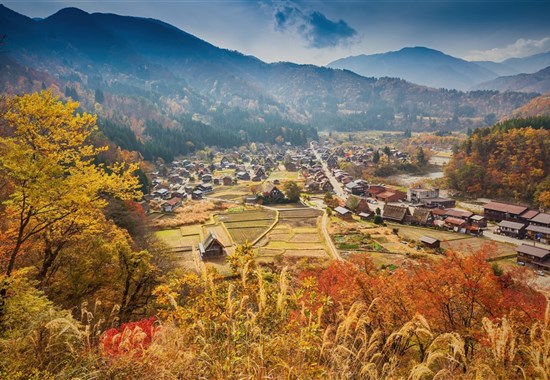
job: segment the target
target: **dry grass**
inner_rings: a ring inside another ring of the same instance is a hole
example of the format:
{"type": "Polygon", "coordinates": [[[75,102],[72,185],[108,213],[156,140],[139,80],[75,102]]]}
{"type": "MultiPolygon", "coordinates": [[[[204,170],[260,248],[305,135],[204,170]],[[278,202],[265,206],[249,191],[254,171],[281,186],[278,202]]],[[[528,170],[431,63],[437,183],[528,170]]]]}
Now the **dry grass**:
{"type": "Polygon", "coordinates": [[[186,203],[181,207],[175,211],[174,215],[166,215],[163,219],[150,221],[153,227],[159,229],[166,229],[179,227],[187,225],[204,223],[211,220],[212,211],[223,210],[231,206],[227,204],[215,204],[214,202],[206,201],[191,201],[186,203]]]}

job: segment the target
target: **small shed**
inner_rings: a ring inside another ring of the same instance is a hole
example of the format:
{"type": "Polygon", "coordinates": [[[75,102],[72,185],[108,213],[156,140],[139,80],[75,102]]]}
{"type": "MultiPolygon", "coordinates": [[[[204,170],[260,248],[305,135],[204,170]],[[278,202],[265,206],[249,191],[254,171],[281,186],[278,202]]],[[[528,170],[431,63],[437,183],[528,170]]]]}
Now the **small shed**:
{"type": "Polygon", "coordinates": [[[427,247],[432,248],[440,248],[441,241],[435,238],[427,236],[423,236],[420,238],[420,242],[427,247]]]}
{"type": "Polygon", "coordinates": [[[352,216],[352,211],[344,207],[339,206],[334,209],[334,210],[338,216],[339,216],[346,219],[350,219],[352,216]]]}
{"type": "Polygon", "coordinates": [[[362,221],[363,220],[368,220],[372,218],[373,216],[373,214],[371,213],[362,212],[358,214],[362,221]]]}

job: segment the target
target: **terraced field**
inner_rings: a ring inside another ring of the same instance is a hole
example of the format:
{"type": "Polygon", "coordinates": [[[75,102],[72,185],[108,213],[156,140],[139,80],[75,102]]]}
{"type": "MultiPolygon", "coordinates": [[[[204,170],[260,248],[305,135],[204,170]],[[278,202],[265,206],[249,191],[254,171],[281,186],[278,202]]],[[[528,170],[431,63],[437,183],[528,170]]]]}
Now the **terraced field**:
{"type": "Polygon", "coordinates": [[[260,236],[274,223],[276,214],[275,211],[264,209],[244,209],[240,212],[230,212],[218,215],[217,219],[224,224],[231,237],[236,244],[244,244],[246,241],[253,242],[260,236]]]}
{"type": "Polygon", "coordinates": [[[294,257],[328,258],[325,243],[321,233],[317,226],[318,220],[323,212],[308,208],[296,210],[279,210],[279,222],[276,227],[258,242],[260,260],[268,260],[278,256],[289,258],[294,257]]]}

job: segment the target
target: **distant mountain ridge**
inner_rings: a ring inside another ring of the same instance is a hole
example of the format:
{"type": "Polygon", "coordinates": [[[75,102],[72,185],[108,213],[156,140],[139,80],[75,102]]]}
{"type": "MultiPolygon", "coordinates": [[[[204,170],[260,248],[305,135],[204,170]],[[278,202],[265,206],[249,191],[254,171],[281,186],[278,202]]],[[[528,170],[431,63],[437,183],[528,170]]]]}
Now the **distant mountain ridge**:
{"type": "Polygon", "coordinates": [[[533,93],[531,92],[544,93],[550,91],[550,66],[549,66],[535,73],[529,74],[519,74],[511,76],[505,76],[477,85],[475,89],[482,90],[511,91],[533,93]]]}
{"type": "MultiPolygon", "coordinates": [[[[474,127],[487,115],[504,116],[533,98],[535,94],[510,93],[504,94],[489,91],[463,92],[452,90],[439,90],[413,84],[397,78],[366,78],[350,71],[284,62],[268,64],[256,58],[215,46],[175,27],[158,20],[98,13],[90,14],[75,8],[66,8],[45,19],[34,20],[0,5],[0,34],[6,34],[5,54],[0,54],[0,79],[14,92],[37,90],[44,86],[56,86],[67,94],[77,93],[83,107],[108,118],[119,115],[119,119],[128,121],[138,136],[144,132],[140,120],[154,120],[168,126],[185,125],[184,119],[231,128],[239,133],[239,125],[261,124],[283,126],[292,123],[308,124],[320,128],[348,130],[375,128],[392,129],[457,128],[458,117],[470,117],[474,127]],[[7,68],[14,61],[31,71],[18,70],[17,75],[9,76],[7,68]],[[105,102],[98,106],[93,97],[97,89],[105,93],[105,102]]],[[[448,70],[457,74],[462,68],[449,66],[448,70]]],[[[485,75],[488,70],[479,68],[480,75],[485,75]]],[[[445,56],[441,59],[454,60],[445,56]]]]}
{"type": "Polygon", "coordinates": [[[400,50],[379,54],[354,56],[337,60],[330,63],[326,66],[333,68],[347,69],[364,76],[375,77],[397,77],[415,83],[437,88],[452,88],[466,90],[478,83],[496,78],[498,74],[477,64],[453,57],[436,50],[423,47],[407,47],[400,50]]]}
{"type": "Polygon", "coordinates": [[[361,55],[344,58],[329,63],[327,67],[337,68],[350,70],[367,77],[398,77],[414,83],[437,88],[453,88],[463,90],[476,89],[479,84],[504,76],[514,75],[522,73],[533,73],[550,65],[550,52],[523,58],[512,58],[499,63],[490,61],[468,61],[445,54],[440,51],[423,47],[407,47],[400,50],[370,55],[361,55]]]}

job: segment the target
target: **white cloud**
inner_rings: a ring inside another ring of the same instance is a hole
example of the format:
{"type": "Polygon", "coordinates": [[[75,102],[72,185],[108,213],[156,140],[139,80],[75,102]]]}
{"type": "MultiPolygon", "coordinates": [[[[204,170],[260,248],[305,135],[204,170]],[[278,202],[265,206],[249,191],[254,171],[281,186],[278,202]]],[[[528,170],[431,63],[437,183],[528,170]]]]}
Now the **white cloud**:
{"type": "Polygon", "coordinates": [[[488,60],[498,62],[500,62],[509,58],[520,58],[544,52],[550,51],[550,37],[546,37],[539,40],[525,39],[519,39],[513,43],[501,48],[495,48],[487,50],[473,50],[464,58],[471,61],[474,60],[488,60]]]}

